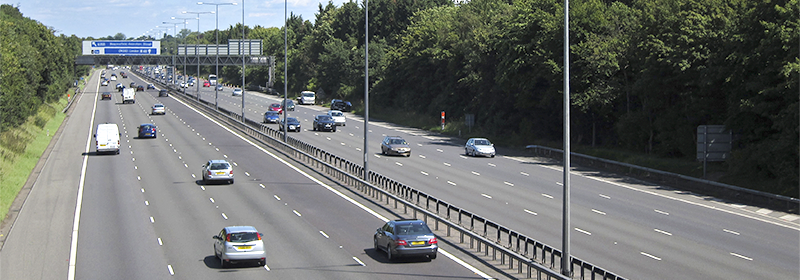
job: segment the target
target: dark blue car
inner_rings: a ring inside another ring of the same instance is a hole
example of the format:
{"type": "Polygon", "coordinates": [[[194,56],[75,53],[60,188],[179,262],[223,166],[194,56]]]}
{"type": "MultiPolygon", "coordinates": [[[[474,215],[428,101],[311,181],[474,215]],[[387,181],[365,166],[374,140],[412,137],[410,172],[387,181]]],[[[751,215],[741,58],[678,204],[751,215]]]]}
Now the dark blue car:
{"type": "Polygon", "coordinates": [[[274,111],[266,111],[264,117],[264,123],[278,123],[280,119],[280,117],[278,113],[274,111]]]}
{"type": "Polygon", "coordinates": [[[142,124],[143,125],[140,125],[138,131],[139,129],[138,137],[141,138],[156,138],[157,136],[157,129],[155,125],[153,124],[142,124]]]}

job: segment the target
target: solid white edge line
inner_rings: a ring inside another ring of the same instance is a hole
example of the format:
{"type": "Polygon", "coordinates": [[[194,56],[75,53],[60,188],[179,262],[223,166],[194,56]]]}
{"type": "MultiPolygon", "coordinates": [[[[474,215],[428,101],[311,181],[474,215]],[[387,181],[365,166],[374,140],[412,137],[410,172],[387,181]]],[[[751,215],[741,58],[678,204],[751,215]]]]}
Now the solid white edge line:
{"type": "MultiPolygon", "coordinates": [[[[257,149],[265,153],[312,181],[332,192],[340,197],[384,222],[386,222],[390,220],[371,209],[324,183],[283,159],[261,147],[237,133],[219,123],[208,116],[174,97],[170,97],[216,124],[230,133],[253,146],[257,149]]],[[[455,262],[461,265],[474,273],[479,275],[485,279],[494,279],[494,278],[461,260],[441,248],[438,251],[455,262]]]]}
{"type": "Polygon", "coordinates": [[[366,266],[366,264],[361,261],[361,260],[354,256],[352,258],[362,266],[366,266]]]}
{"type": "Polygon", "coordinates": [[[90,121],[89,132],[86,143],[81,172],[75,210],[71,240],[68,273],[68,280],[75,280],[76,265],[77,247],[79,227],[83,193],[88,160],[88,156],[91,144],[91,140],[93,136],[93,129],[97,104],[97,96],[99,92],[99,80],[96,86],[92,116],[90,121]]]}

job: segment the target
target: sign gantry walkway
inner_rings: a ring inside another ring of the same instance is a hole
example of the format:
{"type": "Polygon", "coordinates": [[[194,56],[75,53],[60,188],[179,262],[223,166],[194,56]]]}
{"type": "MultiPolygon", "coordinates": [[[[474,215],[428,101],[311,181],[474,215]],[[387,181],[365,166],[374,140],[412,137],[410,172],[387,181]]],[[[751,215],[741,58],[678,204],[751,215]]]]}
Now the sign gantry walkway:
{"type": "MultiPolygon", "coordinates": [[[[169,55],[151,56],[153,55],[143,56],[128,56],[106,55],[85,55],[76,57],[76,64],[81,65],[173,65],[173,56],[169,55]]],[[[198,65],[198,63],[202,66],[211,66],[216,65],[216,56],[191,56],[174,55],[174,63],[181,66],[185,64],[186,66],[198,65]]],[[[266,66],[271,65],[270,61],[274,60],[274,56],[245,56],[244,61],[246,65],[261,65],[266,66]]],[[[219,56],[219,65],[225,65],[242,66],[242,56],[219,56]]]]}

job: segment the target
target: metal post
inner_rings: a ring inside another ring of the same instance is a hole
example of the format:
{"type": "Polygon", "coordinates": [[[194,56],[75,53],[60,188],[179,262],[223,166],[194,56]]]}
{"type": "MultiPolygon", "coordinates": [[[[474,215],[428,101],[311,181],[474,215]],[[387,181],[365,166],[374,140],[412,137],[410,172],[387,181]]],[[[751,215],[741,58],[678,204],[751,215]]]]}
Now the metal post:
{"type": "MultiPolygon", "coordinates": [[[[283,102],[285,103],[287,99],[288,83],[287,77],[288,65],[288,36],[287,38],[288,30],[288,7],[287,0],[285,0],[284,37],[284,94],[284,98],[283,102]]],[[[283,141],[286,142],[287,140],[287,129],[288,125],[286,125],[286,114],[283,114],[283,121],[284,125],[283,128],[283,141]]]]}
{"type": "Polygon", "coordinates": [[[215,74],[217,77],[217,81],[214,86],[215,92],[215,101],[214,99],[215,106],[215,110],[218,110],[218,93],[217,86],[219,83],[219,75],[218,71],[219,66],[218,62],[219,58],[219,36],[218,23],[219,5],[237,5],[237,3],[212,3],[198,2],[197,5],[214,5],[216,9],[215,16],[216,14],[215,29],[216,38],[215,65],[215,74]]]}
{"type": "MultiPolygon", "coordinates": [[[[245,64],[244,44],[245,38],[245,9],[244,0],[242,0],[242,41],[240,44],[242,59],[242,97],[242,120],[244,123],[245,119],[245,64]]],[[[284,115],[286,114],[284,111],[284,115]]]]}
{"type": "Polygon", "coordinates": [[[364,152],[363,159],[364,171],[363,178],[365,181],[369,181],[369,167],[368,163],[369,155],[368,149],[369,145],[368,137],[369,127],[368,129],[369,111],[369,70],[368,60],[369,54],[368,47],[369,35],[368,31],[369,21],[368,4],[368,0],[365,0],[365,86],[364,90],[365,92],[364,103],[365,107],[364,118],[364,131],[363,148],[364,152]]]}
{"type": "Polygon", "coordinates": [[[215,14],[215,11],[205,12],[191,12],[183,11],[183,13],[195,14],[198,22],[197,29],[198,34],[196,38],[195,53],[197,60],[197,82],[195,83],[196,89],[196,96],[199,102],[200,98],[199,90],[201,86],[199,81],[200,77],[200,63],[199,46],[200,40],[199,42],[200,30],[200,14],[215,14]]]}
{"type": "Polygon", "coordinates": [[[709,126],[705,125],[703,127],[704,132],[703,137],[704,137],[703,144],[703,179],[706,179],[707,157],[708,157],[708,131],[707,133],[708,127],[709,126]]]}
{"type": "Polygon", "coordinates": [[[563,103],[564,113],[563,126],[564,134],[563,138],[564,144],[563,188],[562,237],[562,248],[561,273],[568,277],[572,276],[571,266],[570,245],[570,175],[570,116],[569,112],[570,104],[569,81],[569,0],[564,0],[564,74],[564,84],[563,103]]]}

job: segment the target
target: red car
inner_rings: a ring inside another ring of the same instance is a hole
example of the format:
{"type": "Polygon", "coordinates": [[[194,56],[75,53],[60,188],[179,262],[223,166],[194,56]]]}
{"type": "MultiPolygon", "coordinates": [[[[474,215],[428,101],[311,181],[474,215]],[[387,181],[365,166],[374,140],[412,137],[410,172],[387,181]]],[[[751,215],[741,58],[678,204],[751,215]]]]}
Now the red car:
{"type": "Polygon", "coordinates": [[[203,86],[204,87],[210,87],[210,82],[208,81],[204,81],[203,86]]]}
{"type": "Polygon", "coordinates": [[[268,110],[271,111],[277,112],[278,114],[282,114],[283,110],[283,109],[279,103],[274,103],[269,106],[268,110]]]}
{"type": "Polygon", "coordinates": [[[136,88],[136,91],[145,91],[145,90],[144,86],[140,85],[139,84],[136,88]]]}

